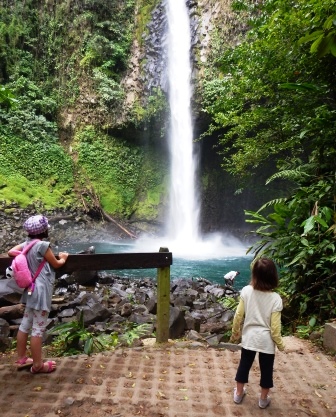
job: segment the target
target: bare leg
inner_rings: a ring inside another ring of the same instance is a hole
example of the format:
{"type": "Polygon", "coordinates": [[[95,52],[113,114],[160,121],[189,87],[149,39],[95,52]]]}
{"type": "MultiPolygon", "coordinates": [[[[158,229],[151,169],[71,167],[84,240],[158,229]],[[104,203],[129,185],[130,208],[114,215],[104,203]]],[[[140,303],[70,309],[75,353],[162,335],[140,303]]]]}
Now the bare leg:
{"type": "Polygon", "coordinates": [[[239,397],[240,396],[243,394],[244,385],[246,384],[238,382],[236,384],[236,393],[239,397]]]}
{"type": "Polygon", "coordinates": [[[26,353],[28,337],[28,333],[25,333],[20,330],[19,329],[17,336],[17,355],[19,360],[24,358],[26,357],[26,353]]]}
{"type": "Polygon", "coordinates": [[[32,336],[31,339],[31,349],[34,367],[38,369],[39,368],[41,367],[43,363],[42,360],[42,337],[34,336],[32,336]]]}
{"type": "Polygon", "coordinates": [[[270,389],[268,388],[261,388],[261,391],[260,398],[263,400],[267,399],[267,395],[268,395],[270,389]]]}

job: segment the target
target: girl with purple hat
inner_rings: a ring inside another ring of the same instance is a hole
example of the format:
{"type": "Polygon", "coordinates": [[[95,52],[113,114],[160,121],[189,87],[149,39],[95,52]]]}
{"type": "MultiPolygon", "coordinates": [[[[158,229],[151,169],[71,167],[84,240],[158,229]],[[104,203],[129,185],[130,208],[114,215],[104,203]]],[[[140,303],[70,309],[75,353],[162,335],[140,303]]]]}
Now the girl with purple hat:
{"type": "Polygon", "coordinates": [[[42,343],[47,324],[48,317],[51,307],[51,303],[55,278],[55,269],[59,268],[64,265],[68,257],[68,253],[64,252],[59,252],[59,260],[55,257],[50,247],[50,242],[42,240],[48,237],[48,231],[49,227],[48,220],[44,215],[35,215],[26,220],[23,227],[28,234],[28,240],[22,243],[9,250],[8,255],[15,256],[16,252],[21,250],[33,239],[39,240],[29,251],[26,256],[29,267],[33,276],[38,269],[41,263],[45,262],[36,280],[33,291],[29,292],[25,289],[22,296],[21,302],[26,305],[24,315],[17,336],[17,351],[18,359],[16,362],[18,369],[30,367],[31,373],[48,373],[53,372],[56,368],[56,361],[47,361],[43,362],[42,353],[42,343]],[[27,344],[29,332],[31,333],[30,342],[30,346],[32,358],[27,357],[27,344]]]}

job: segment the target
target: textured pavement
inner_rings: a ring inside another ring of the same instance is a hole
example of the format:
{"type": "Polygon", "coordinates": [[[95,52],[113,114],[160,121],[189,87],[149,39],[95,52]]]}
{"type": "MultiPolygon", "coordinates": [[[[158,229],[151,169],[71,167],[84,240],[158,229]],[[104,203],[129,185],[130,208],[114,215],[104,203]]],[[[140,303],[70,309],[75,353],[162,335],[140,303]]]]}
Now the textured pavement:
{"type": "Polygon", "coordinates": [[[52,417],[56,416],[129,417],[141,416],[160,417],[183,417],[248,416],[298,417],[303,416],[336,417],[336,356],[327,356],[309,343],[298,341],[291,353],[276,352],[274,379],[275,386],[271,393],[272,402],[268,409],[260,410],[257,402],[259,390],[259,374],[257,362],[253,366],[247,386],[247,393],[241,405],[234,404],[232,398],[235,373],[241,353],[211,348],[181,348],[176,345],[161,347],[149,347],[117,350],[89,357],[83,356],[56,359],[58,367],[54,373],[48,374],[31,375],[29,371],[17,371],[12,362],[0,361],[0,417],[52,417]]]}

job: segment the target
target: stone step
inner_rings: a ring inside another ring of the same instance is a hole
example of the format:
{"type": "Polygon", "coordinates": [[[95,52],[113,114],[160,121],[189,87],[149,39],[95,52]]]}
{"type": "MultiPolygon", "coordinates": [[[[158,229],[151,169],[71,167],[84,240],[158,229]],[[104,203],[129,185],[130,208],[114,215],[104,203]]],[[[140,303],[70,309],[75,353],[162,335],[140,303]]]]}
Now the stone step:
{"type": "Polygon", "coordinates": [[[336,322],[332,322],[330,323],[326,323],[325,326],[324,334],[323,339],[323,344],[324,348],[329,349],[336,351],[336,322]]]}

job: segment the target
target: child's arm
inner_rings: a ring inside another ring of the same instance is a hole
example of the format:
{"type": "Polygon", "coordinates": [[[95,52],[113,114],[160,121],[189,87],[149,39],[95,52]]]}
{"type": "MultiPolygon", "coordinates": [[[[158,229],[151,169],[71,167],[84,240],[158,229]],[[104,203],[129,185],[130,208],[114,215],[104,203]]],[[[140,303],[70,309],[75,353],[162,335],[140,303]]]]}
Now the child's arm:
{"type": "Polygon", "coordinates": [[[284,351],[285,347],[281,336],[281,313],[280,311],[276,311],[271,314],[271,336],[274,342],[277,346],[280,351],[284,351]]]}
{"type": "Polygon", "coordinates": [[[57,269],[63,266],[65,263],[68,257],[68,253],[66,252],[60,252],[58,256],[59,256],[60,259],[57,259],[50,248],[51,247],[49,247],[44,256],[44,257],[49,264],[54,268],[57,269]]]}
{"type": "Polygon", "coordinates": [[[244,302],[240,297],[240,300],[234,317],[232,329],[232,334],[229,342],[236,343],[239,341],[241,334],[241,324],[245,313],[244,302]]]}
{"type": "Polygon", "coordinates": [[[15,246],[7,252],[8,256],[13,257],[15,257],[16,256],[18,251],[22,251],[22,246],[24,245],[20,244],[15,246]]]}

